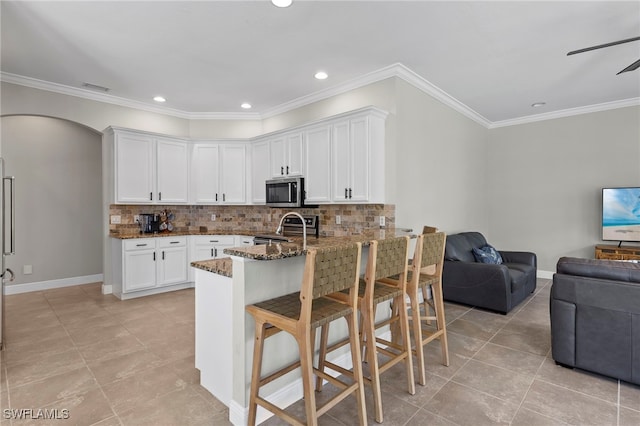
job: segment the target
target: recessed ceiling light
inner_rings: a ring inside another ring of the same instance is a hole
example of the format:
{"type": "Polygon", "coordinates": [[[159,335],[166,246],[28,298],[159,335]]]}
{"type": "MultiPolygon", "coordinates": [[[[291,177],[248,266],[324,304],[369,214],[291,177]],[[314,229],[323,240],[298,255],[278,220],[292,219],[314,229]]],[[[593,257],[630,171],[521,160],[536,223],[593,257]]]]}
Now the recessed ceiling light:
{"type": "Polygon", "coordinates": [[[272,4],[276,6],[277,7],[284,8],[288,7],[292,4],[292,0],[271,0],[272,4]]]}
{"type": "Polygon", "coordinates": [[[246,109],[251,109],[252,107],[253,106],[249,103],[245,103],[247,102],[241,104],[241,108],[246,109]]]}
{"type": "Polygon", "coordinates": [[[319,80],[323,80],[329,77],[327,73],[323,71],[320,71],[315,74],[315,78],[319,80]]]}
{"type": "Polygon", "coordinates": [[[531,107],[536,108],[541,107],[547,104],[545,103],[547,102],[538,102],[531,104],[531,107]]]}
{"type": "Polygon", "coordinates": [[[166,102],[166,99],[164,97],[160,96],[156,96],[152,99],[155,101],[161,103],[166,102]]]}

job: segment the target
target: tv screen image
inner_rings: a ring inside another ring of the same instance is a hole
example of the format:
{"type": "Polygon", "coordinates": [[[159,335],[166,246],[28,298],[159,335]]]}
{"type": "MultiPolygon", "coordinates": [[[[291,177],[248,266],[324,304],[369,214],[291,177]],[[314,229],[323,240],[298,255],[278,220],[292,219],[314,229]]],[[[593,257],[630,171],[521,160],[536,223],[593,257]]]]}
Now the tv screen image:
{"type": "Polygon", "coordinates": [[[603,188],[602,193],[602,236],[603,240],[617,241],[640,241],[640,187],[624,187],[619,188],[603,188]]]}

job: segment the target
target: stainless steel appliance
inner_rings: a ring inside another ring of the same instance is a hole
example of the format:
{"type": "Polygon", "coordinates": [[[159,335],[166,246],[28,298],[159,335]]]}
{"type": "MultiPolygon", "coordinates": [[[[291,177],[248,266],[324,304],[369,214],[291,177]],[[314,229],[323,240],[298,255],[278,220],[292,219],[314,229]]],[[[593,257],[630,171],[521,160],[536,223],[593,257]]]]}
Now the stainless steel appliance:
{"type": "Polygon", "coordinates": [[[15,254],[15,177],[4,177],[4,160],[0,157],[0,176],[2,184],[0,186],[0,239],[2,247],[2,257],[0,269],[0,351],[4,346],[5,308],[4,303],[5,289],[4,284],[5,280],[13,281],[14,277],[13,271],[5,266],[5,256],[15,254]]]}
{"type": "Polygon", "coordinates": [[[295,178],[286,178],[267,180],[266,183],[266,205],[273,207],[300,207],[304,206],[304,198],[305,194],[304,189],[304,178],[300,177],[295,178]]]}
{"type": "Polygon", "coordinates": [[[286,236],[299,236],[304,234],[304,229],[306,226],[306,232],[309,237],[314,236],[318,239],[319,235],[319,216],[315,215],[303,215],[304,225],[298,216],[288,216],[283,218],[282,223],[282,230],[281,234],[272,234],[256,235],[254,238],[254,245],[260,245],[272,243],[287,242],[292,240],[286,236]]]}

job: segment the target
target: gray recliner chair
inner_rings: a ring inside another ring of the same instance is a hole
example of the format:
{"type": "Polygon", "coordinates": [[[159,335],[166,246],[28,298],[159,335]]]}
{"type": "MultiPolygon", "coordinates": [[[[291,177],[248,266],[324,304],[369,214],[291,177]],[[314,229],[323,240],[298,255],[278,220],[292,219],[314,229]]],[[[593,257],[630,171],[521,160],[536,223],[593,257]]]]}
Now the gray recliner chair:
{"type": "Polygon", "coordinates": [[[484,308],[506,314],[536,289],[537,260],[536,253],[516,251],[498,251],[502,259],[502,264],[490,264],[478,262],[474,256],[473,249],[480,249],[488,244],[485,238],[480,232],[465,232],[447,236],[443,274],[443,295],[445,300],[484,308]]]}
{"type": "Polygon", "coordinates": [[[579,368],[640,385],[640,263],[564,257],[559,259],[553,279],[550,301],[550,311],[553,359],[563,366],[579,368]]]}

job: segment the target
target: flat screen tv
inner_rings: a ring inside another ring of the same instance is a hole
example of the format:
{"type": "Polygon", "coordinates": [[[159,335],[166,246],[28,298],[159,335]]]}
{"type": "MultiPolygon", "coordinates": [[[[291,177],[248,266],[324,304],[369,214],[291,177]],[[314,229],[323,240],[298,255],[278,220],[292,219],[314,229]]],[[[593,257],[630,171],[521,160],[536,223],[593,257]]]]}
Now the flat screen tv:
{"type": "Polygon", "coordinates": [[[602,239],[608,241],[632,241],[636,242],[640,241],[640,187],[621,187],[617,188],[602,188],[602,239]]]}

